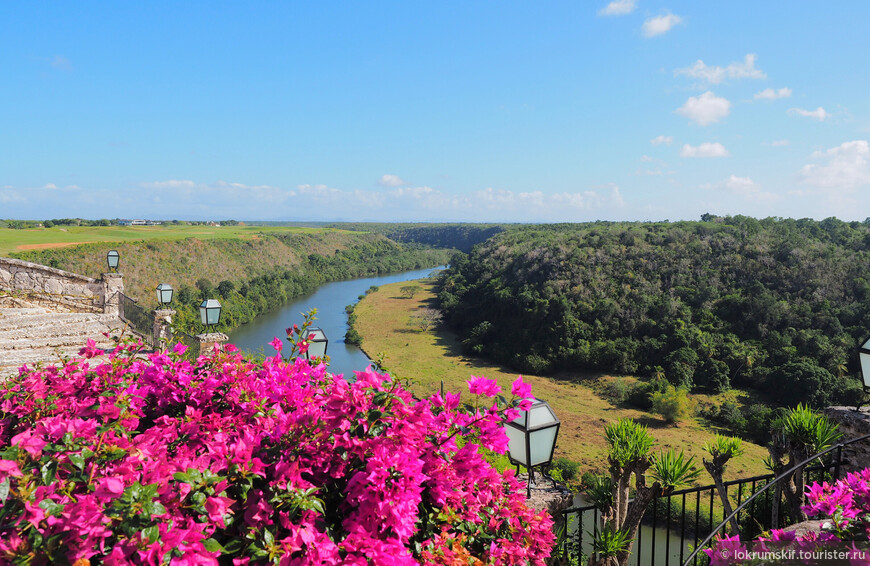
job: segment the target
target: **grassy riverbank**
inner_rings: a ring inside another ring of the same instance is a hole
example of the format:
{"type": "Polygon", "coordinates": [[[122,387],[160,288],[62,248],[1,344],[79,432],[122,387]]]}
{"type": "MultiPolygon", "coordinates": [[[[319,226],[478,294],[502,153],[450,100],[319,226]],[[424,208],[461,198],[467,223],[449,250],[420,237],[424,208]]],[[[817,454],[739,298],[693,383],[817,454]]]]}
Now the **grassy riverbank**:
{"type": "MultiPolygon", "coordinates": [[[[458,341],[451,332],[438,328],[424,332],[408,325],[408,320],[420,309],[430,305],[434,296],[432,283],[420,281],[421,290],[410,298],[402,295],[401,288],[409,283],[384,285],[361,300],[354,310],[357,317],[355,327],[363,339],[362,347],[370,357],[377,357],[380,352],[385,354],[385,365],[395,376],[412,381],[411,389],[418,395],[427,395],[437,390],[442,379],[446,390],[468,392],[465,382],[471,375],[484,376],[495,379],[508,391],[516,373],[504,367],[462,354],[458,341]]],[[[615,406],[595,392],[613,377],[590,373],[582,376],[582,384],[540,376],[523,376],[531,384],[534,394],[550,402],[562,422],[556,454],[580,462],[582,470],[606,471],[604,425],[621,417],[630,417],[647,425],[657,442],[656,449],[683,448],[689,455],[695,455],[699,466],[704,442],[714,434],[695,419],[684,422],[677,427],[666,424],[659,417],[640,411],[615,406]]],[[[767,473],[762,462],[767,453],[763,447],[745,442],[745,454],[729,463],[726,478],[734,478],[767,473]]],[[[702,476],[702,482],[708,483],[709,478],[702,476]]]]}

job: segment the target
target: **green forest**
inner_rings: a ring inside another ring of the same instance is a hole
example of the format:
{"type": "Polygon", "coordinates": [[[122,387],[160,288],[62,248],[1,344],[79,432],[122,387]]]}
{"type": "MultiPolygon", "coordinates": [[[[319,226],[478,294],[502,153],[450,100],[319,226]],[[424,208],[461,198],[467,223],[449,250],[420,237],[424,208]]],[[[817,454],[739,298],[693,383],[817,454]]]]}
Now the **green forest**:
{"type": "MultiPolygon", "coordinates": [[[[524,226],[504,230],[465,254],[456,254],[440,283],[439,299],[446,323],[460,335],[465,351],[501,361],[520,371],[542,374],[584,369],[651,377],[650,383],[671,383],[690,391],[719,392],[735,387],[751,391],[772,406],[794,406],[801,402],[818,407],[840,402],[855,404],[860,395],[857,346],[870,327],[870,227],[868,223],[802,219],[703,216],[701,222],[611,223],[524,226]]],[[[745,413],[733,419],[753,418],[745,413]]]]}

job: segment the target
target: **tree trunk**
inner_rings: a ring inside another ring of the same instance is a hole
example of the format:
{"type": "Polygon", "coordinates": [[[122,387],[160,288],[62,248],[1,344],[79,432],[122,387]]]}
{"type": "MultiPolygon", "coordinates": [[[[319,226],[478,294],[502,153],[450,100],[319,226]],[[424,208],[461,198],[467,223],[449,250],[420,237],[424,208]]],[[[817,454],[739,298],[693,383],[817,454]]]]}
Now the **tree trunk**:
{"type": "MultiPolygon", "coordinates": [[[[724,469],[724,465],[717,461],[718,460],[715,456],[712,462],[709,462],[705,459],[702,460],[704,465],[708,472],[712,477],[718,493],[723,504],[724,517],[728,517],[733,511],[730,500],[727,495],[722,476],[724,469]]],[[[732,530],[732,536],[740,534],[739,524],[736,517],[731,517],[730,522],[732,530]]]]}

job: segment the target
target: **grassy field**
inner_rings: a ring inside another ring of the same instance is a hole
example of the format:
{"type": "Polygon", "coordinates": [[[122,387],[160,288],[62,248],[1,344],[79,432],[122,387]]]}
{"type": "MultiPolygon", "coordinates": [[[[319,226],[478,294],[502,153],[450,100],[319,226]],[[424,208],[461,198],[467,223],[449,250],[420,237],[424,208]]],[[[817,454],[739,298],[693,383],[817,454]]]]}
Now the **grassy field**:
{"type": "Polygon", "coordinates": [[[167,225],[159,226],[117,226],[95,227],[57,226],[50,228],[20,229],[0,228],[0,256],[5,257],[12,252],[68,246],[85,243],[118,243],[156,239],[167,240],[175,240],[188,238],[209,239],[252,239],[263,233],[293,233],[330,231],[322,228],[293,227],[244,226],[167,225]]]}
{"type": "MultiPolygon", "coordinates": [[[[402,297],[399,289],[409,283],[386,285],[362,299],[354,311],[357,316],[355,327],[363,338],[363,347],[370,357],[385,353],[385,365],[394,375],[412,382],[412,390],[421,397],[435,392],[443,379],[445,390],[467,392],[466,380],[472,375],[496,379],[507,392],[517,374],[511,370],[462,354],[456,337],[445,329],[423,332],[407,325],[408,318],[420,308],[428,306],[433,298],[432,283],[420,282],[423,290],[411,298],[402,297]]],[[[606,470],[604,426],[621,417],[630,417],[647,425],[656,441],[656,449],[681,448],[694,457],[701,468],[702,445],[714,434],[695,420],[684,422],[677,427],[665,423],[656,416],[641,411],[613,406],[594,391],[612,376],[590,374],[560,375],[558,379],[535,376],[523,376],[531,384],[533,393],[551,404],[561,421],[556,457],[563,456],[580,463],[583,470],[606,470]]],[[[766,448],[745,442],[745,454],[727,465],[726,479],[736,478],[767,473],[762,462],[767,453],[766,448]]],[[[710,483],[707,474],[703,473],[701,483],[710,483]]]]}

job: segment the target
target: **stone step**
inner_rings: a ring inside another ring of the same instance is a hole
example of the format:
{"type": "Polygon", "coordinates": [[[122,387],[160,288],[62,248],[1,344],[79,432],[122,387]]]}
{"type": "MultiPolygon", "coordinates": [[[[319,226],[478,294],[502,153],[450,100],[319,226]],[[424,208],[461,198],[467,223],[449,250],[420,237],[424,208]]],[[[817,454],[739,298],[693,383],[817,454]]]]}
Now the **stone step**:
{"type": "Polygon", "coordinates": [[[8,307],[0,308],[0,319],[8,317],[13,317],[31,315],[47,314],[48,312],[45,308],[35,307],[8,307]]]}
{"type": "Polygon", "coordinates": [[[122,326],[122,321],[110,315],[82,313],[66,313],[62,314],[52,313],[43,314],[14,317],[0,317],[0,336],[30,329],[37,330],[45,330],[52,332],[55,327],[67,325],[84,324],[101,324],[107,326],[122,326]]]}

